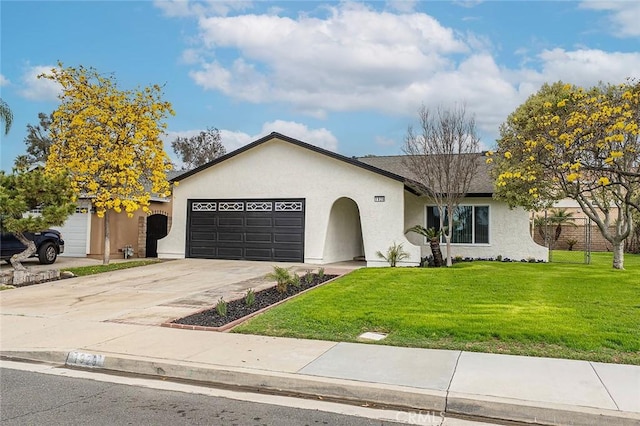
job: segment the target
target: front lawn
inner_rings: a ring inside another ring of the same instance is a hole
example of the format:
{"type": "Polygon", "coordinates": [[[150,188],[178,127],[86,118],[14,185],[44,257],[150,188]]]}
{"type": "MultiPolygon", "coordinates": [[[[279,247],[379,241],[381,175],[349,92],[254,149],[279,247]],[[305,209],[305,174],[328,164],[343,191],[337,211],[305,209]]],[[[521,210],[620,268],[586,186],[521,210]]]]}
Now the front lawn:
{"type": "Polygon", "coordinates": [[[153,264],[160,262],[158,259],[153,258],[151,259],[136,260],[120,262],[113,262],[106,265],[101,264],[99,265],[94,265],[78,267],[66,268],[63,270],[71,272],[76,276],[84,276],[91,275],[118,270],[125,269],[153,264]]]}
{"type": "Polygon", "coordinates": [[[640,365],[640,255],[625,255],[625,271],[611,269],[611,254],[594,252],[591,265],[580,264],[473,262],[457,264],[450,268],[370,268],[362,269],[268,311],[234,330],[235,332],[339,341],[358,341],[357,336],[366,331],[390,333],[381,343],[390,345],[464,350],[579,359],[640,365]]]}

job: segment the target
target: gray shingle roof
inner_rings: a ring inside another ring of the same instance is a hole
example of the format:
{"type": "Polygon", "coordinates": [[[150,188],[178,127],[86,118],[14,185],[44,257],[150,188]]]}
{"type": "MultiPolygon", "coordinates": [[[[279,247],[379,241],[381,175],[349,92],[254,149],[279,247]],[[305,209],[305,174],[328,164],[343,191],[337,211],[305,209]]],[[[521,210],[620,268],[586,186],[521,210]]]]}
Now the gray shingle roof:
{"type": "MultiPolygon", "coordinates": [[[[416,177],[404,163],[406,156],[401,155],[397,156],[384,156],[362,157],[356,158],[361,162],[392,173],[401,176],[410,181],[417,181],[416,177]]],[[[486,164],[486,157],[482,154],[477,154],[477,171],[471,183],[469,195],[480,195],[487,196],[493,194],[494,190],[494,182],[490,175],[490,166],[486,164]]]]}

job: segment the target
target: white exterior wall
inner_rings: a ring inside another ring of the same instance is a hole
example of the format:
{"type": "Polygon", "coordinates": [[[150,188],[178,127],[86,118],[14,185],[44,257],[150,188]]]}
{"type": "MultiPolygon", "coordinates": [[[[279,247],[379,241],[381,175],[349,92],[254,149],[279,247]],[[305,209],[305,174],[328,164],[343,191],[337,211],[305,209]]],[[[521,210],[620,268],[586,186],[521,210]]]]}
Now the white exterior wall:
{"type": "Polygon", "coordinates": [[[158,258],[185,258],[187,211],[187,199],[248,198],[305,198],[305,263],[322,264],[339,256],[335,253],[325,253],[325,244],[331,208],[337,199],[347,197],[355,201],[360,211],[364,249],[367,265],[388,266],[385,261],[377,258],[376,251],[385,252],[393,242],[404,243],[404,247],[411,257],[402,265],[418,265],[421,248],[412,245],[405,239],[402,219],[404,212],[404,187],[403,183],[288,142],[272,139],[180,181],[174,189],[173,224],[167,237],[158,241],[158,258]],[[373,202],[376,195],[385,196],[385,202],[373,202]]]}
{"type": "MultiPolygon", "coordinates": [[[[489,244],[452,244],[452,257],[458,256],[474,258],[494,258],[500,255],[504,258],[509,258],[515,260],[534,258],[538,260],[548,261],[548,249],[535,243],[530,235],[529,224],[529,213],[522,208],[510,209],[506,203],[489,198],[469,198],[462,200],[461,205],[489,205],[489,244]]],[[[419,197],[408,194],[406,198],[405,215],[405,227],[409,228],[418,224],[426,227],[426,205],[434,205],[425,197],[419,197]]],[[[411,232],[407,237],[412,243],[421,246],[423,257],[432,254],[423,237],[411,232]]],[[[446,244],[442,242],[441,247],[444,256],[446,254],[446,244]]]]}

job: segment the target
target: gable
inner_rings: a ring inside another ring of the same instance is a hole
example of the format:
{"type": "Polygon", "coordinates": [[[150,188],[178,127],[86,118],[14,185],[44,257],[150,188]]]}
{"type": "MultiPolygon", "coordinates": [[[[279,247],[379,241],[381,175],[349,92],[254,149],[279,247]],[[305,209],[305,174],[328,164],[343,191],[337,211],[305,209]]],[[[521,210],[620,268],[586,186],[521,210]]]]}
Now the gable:
{"type": "Polygon", "coordinates": [[[354,158],[350,158],[298,140],[273,131],[272,133],[247,145],[188,172],[183,173],[172,180],[174,182],[180,181],[222,163],[271,141],[276,140],[294,145],[294,146],[305,149],[345,163],[403,183],[407,180],[405,178],[390,171],[381,169],[372,165],[361,162],[354,158]]]}

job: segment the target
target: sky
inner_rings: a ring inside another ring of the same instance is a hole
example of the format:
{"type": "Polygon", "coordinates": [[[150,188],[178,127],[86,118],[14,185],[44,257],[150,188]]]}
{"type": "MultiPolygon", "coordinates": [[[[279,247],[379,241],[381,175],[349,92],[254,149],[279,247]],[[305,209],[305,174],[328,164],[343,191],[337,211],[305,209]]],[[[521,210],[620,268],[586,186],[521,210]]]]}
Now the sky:
{"type": "Polygon", "coordinates": [[[164,99],[172,103],[176,114],[166,120],[165,148],[174,161],[178,162],[169,144],[178,136],[191,136],[208,127],[220,128],[223,143],[229,152],[275,131],[347,156],[399,155],[408,126],[417,124],[419,107],[450,109],[462,105],[475,118],[483,149],[494,147],[500,125],[514,109],[547,82],[563,81],[588,88],[601,82],[616,84],[640,77],[640,1],[380,1],[370,2],[348,1],[23,1],[2,0],[0,4],[0,96],[12,109],[15,118],[9,134],[0,136],[1,170],[11,170],[15,157],[25,152],[26,124],[38,124],[38,112],[51,113],[57,106],[58,85],[36,77],[51,70],[60,61],[65,66],[84,65],[115,76],[121,89],[132,89],[157,84],[164,85],[164,99]]]}

